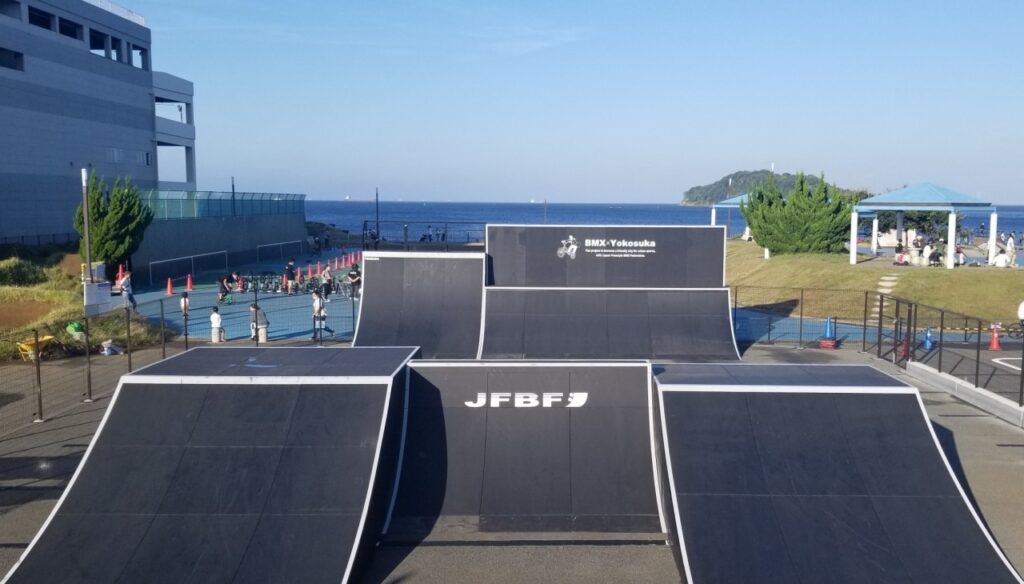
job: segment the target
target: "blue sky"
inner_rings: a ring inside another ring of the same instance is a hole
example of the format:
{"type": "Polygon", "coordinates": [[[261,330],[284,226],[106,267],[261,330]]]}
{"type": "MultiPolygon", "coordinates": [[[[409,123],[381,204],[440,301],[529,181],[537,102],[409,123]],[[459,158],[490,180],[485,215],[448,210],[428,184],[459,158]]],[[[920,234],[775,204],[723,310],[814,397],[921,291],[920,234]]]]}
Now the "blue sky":
{"type": "Polygon", "coordinates": [[[858,2],[630,2],[614,0],[503,3],[431,1],[339,2],[236,0],[121,0],[146,17],[154,36],[153,67],[195,81],[199,187],[226,190],[234,174],[239,189],[309,193],[312,198],[371,197],[376,185],[386,199],[443,200],[675,202],[689,186],[711,182],[732,171],[766,168],[774,161],[777,171],[821,173],[843,186],[880,192],[925,179],[1003,203],[1024,203],[1024,41],[1024,3],[1017,0],[858,2]]]}

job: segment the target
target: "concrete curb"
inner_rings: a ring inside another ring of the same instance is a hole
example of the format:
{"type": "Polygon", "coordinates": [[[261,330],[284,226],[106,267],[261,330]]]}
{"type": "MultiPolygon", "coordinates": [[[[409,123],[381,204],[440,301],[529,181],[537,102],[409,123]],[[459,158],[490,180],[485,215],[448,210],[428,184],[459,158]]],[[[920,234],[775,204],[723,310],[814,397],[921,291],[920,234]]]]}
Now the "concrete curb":
{"type": "Polygon", "coordinates": [[[1024,409],[1011,400],[977,387],[970,383],[917,362],[908,362],[906,371],[910,376],[948,392],[962,400],[983,410],[1019,428],[1024,428],[1024,409]]]}

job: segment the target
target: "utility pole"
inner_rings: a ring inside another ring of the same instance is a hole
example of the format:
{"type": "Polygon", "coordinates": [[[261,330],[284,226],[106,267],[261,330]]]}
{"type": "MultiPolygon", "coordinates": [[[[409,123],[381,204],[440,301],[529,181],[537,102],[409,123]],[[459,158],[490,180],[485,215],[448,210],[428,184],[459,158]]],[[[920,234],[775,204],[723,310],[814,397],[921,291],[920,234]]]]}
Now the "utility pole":
{"type": "Polygon", "coordinates": [[[379,188],[375,188],[375,205],[376,215],[375,230],[378,241],[381,235],[379,221],[379,188]]]}
{"type": "Polygon", "coordinates": [[[90,224],[89,220],[90,210],[88,200],[88,190],[89,174],[87,168],[82,168],[81,171],[83,221],[84,231],[83,236],[85,240],[85,256],[87,268],[88,282],[94,284],[94,277],[91,256],[90,229],[90,224]]]}

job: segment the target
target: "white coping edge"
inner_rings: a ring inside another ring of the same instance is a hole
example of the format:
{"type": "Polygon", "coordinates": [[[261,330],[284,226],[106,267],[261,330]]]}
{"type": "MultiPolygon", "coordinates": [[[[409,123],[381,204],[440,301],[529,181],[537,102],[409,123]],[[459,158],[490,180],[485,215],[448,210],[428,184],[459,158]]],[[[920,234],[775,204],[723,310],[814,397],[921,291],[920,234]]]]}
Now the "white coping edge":
{"type": "Polygon", "coordinates": [[[845,386],[804,386],[782,385],[744,385],[684,384],[663,384],[659,382],[658,386],[659,390],[667,392],[739,393],[772,393],[797,394],[916,394],[917,390],[912,387],[845,386]]]}
{"type": "Polygon", "coordinates": [[[408,362],[409,366],[415,368],[446,367],[464,367],[468,368],[481,367],[632,367],[649,364],[647,360],[561,360],[503,360],[499,359],[477,360],[427,360],[413,359],[408,362]]]}
{"type": "Polygon", "coordinates": [[[550,228],[660,228],[689,228],[720,229],[725,230],[725,225],[683,224],[575,224],[519,224],[487,223],[485,227],[527,227],[550,228]]]}
{"type": "MultiPolygon", "coordinates": [[[[752,362],[719,362],[715,363],[701,362],[669,362],[659,363],[654,365],[668,369],[675,366],[683,366],[687,365],[721,367],[727,368],[738,367],[784,367],[817,368],[843,367],[868,368],[894,381],[901,387],[914,387],[908,383],[872,365],[853,363],[784,363],[774,362],[770,363],[752,362]]],[[[680,384],[666,383],[663,385],[686,385],[680,384]]],[[[894,386],[879,386],[883,387],[896,387],[894,386]]]]}
{"type": "Polygon", "coordinates": [[[432,259],[441,258],[468,259],[479,259],[487,255],[483,252],[424,252],[402,251],[363,251],[363,260],[382,258],[406,258],[417,259],[428,258],[432,259]]]}
{"type": "MultiPolygon", "coordinates": [[[[961,497],[961,501],[968,509],[982,533],[1010,573],[1020,584],[1024,584],[1024,580],[1013,566],[994,539],[968,498],[965,491],[957,478],[941,445],[923,402],[920,392],[911,386],[910,391],[885,391],[868,393],[907,394],[915,395],[924,424],[932,437],[933,443],[947,470],[949,476],[961,497]]],[[[680,549],[687,583],[694,584],[685,544],[676,488],[674,482],[674,475],[671,471],[672,465],[665,415],[664,398],[665,391],[680,391],[659,386],[659,402],[661,406],[661,412],[664,446],[669,479],[680,549]]],[[[764,393],[807,393],[805,392],[783,392],[761,388],[764,393]]]]}
{"type": "Polygon", "coordinates": [[[374,491],[376,477],[380,462],[380,456],[389,412],[392,406],[392,400],[393,378],[389,378],[379,428],[373,462],[365,496],[363,508],[359,521],[342,581],[342,584],[346,584],[351,576],[357,554],[359,550],[362,536],[374,491]]]}
{"type": "Polygon", "coordinates": [[[668,534],[668,526],[662,498],[657,451],[653,402],[654,396],[652,364],[647,360],[608,362],[566,361],[556,362],[532,362],[491,360],[487,361],[451,360],[446,361],[426,360],[410,360],[406,372],[406,385],[401,440],[394,486],[385,521],[381,531],[381,536],[388,533],[392,519],[401,480],[401,470],[403,462],[408,420],[410,383],[410,377],[412,368],[453,367],[478,368],[483,367],[632,367],[643,366],[646,370],[647,382],[648,420],[654,490],[658,509],[660,526],[663,533],[668,534]]]}
{"type": "Polygon", "coordinates": [[[446,258],[479,260],[481,264],[482,279],[481,284],[482,289],[481,296],[481,320],[478,335],[478,357],[483,346],[483,334],[484,320],[486,313],[486,295],[487,269],[486,254],[481,252],[431,252],[427,253],[399,252],[364,252],[363,259],[363,266],[362,283],[360,287],[359,307],[354,325],[353,337],[350,344],[351,348],[368,348],[356,345],[362,320],[362,315],[369,272],[367,260],[376,261],[382,258],[446,258]]]}
{"type": "Polygon", "coordinates": [[[994,416],[1019,428],[1024,428],[1024,409],[1015,402],[1002,396],[977,387],[970,383],[943,372],[938,371],[921,363],[912,361],[907,364],[906,372],[912,377],[944,391],[994,416]]]}
{"type": "Polygon", "coordinates": [[[590,290],[597,291],[675,291],[708,292],[719,292],[732,289],[727,287],[684,288],[648,287],[625,287],[603,286],[577,287],[555,286],[547,286],[543,287],[533,286],[528,287],[524,286],[488,286],[486,290],[493,291],[515,291],[519,290],[536,291],[549,291],[553,292],[564,291],[586,291],[590,290]]]}
{"type": "Polygon", "coordinates": [[[393,482],[392,492],[386,513],[385,519],[379,535],[384,535],[388,533],[392,519],[401,480],[401,474],[405,453],[405,446],[408,426],[410,382],[411,368],[412,362],[410,362],[405,372],[405,381],[402,422],[399,439],[399,450],[393,482]]]}
{"type": "Polygon", "coordinates": [[[201,385],[341,385],[364,384],[381,385],[389,383],[393,376],[219,376],[147,375],[131,375],[124,378],[124,383],[135,384],[201,385]]]}

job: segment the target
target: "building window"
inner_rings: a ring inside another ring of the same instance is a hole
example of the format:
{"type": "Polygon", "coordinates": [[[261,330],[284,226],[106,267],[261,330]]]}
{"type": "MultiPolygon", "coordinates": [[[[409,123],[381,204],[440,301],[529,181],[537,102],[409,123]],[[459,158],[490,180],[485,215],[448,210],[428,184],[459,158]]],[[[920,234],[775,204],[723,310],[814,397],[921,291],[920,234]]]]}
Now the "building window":
{"type": "Polygon", "coordinates": [[[29,7],[28,12],[29,23],[35,26],[50,30],[54,30],[55,28],[56,17],[52,14],[34,7],[29,7]]]}
{"type": "Polygon", "coordinates": [[[111,36],[110,39],[112,52],[110,58],[118,62],[126,62],[124,51],[125,42],[116,37],[111,36]]]}
{"type": "Polygon", "coordinates": [[[148,53],[148,49],[138,46],[132,45],[132,65],[144,70],[149,70],[148,53]]]}
{"type": "Polygon", "coordinates": [[[145,155],[145,166],[148,166],[147,167],[152,165],[152,155],[150,152],[146,152],[145,155]]]}
{"type": "Polygon", "coordinates": [[[0,15],[21,20],[21,4],[15,0],[0,0],[0,15]]]}
{"type": "Polygon", "coordinates": [[[84,30],[82,25],[73,21],[63,18],[59,18],[58,23],[58,32],[62,35],[78,40],[83,40],[84,36],[83,35],[84,30]]]}
{"type": "Polygon", "coordinates": [[[20,71],[24,71],[24,56],[22,53],[2,48],[0,48],[0,67],[20,71]]]}
{"type": "Polygon", "coordinates": [[[103,33],[95,30],[90,30],[89,35],[89,47],[91,52],[96,55],[106,58],[108,55],[107,49],[109,36],[103,33]]]}

